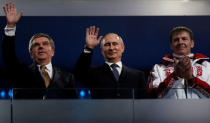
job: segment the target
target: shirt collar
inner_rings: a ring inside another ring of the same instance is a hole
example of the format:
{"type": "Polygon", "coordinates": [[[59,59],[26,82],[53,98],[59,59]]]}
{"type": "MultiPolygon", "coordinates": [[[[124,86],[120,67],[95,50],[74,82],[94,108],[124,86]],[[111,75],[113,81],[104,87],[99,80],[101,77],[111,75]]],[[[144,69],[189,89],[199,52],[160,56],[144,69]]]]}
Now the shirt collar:
{"type": "MultiPolygon", "coordinates": [[[[52,66],[51,62],[48,64],[44,66],[46,66],[46,70],[50,70],[51,71],[52,70],[52,66]]],[[[41,65],[37,64],[39,65],[37,65],[40,70],[41,65]]]]}
{"type": "MultiPolygon", "coordinates": [[[[184,57],[184,55],[180,55],[173,53],[173,57],[180,59],[180,58],[184,57]]],[[[185,55],[191,58],[195,57],[194,56],[194,55],[195,54],[191,53],[187,55],[185,55]]]]}
{"type": "MultiPolygon", "coordinates": [[[[122,68],[122,62],[120,61],[116,63],[114,63],[118,65],[118,67],[122,68]]],[[[113,64],[115,64],[107,61],[105,63],[109,65],[109,67],[113,64]]]]}

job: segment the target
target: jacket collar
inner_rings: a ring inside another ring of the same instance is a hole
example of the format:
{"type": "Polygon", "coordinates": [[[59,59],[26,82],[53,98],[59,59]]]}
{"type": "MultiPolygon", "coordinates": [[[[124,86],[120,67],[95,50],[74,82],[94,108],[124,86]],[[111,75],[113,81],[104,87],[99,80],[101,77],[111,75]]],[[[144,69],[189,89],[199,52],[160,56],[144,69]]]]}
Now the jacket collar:
{"type": "MultiPolygon", "coordinates": [[[[173,57],[174,58],[176,57],[180,58],[184,56],[179,56],[175,54],[167,54],[163,57],[163,61],[162,61],[164,65],[164,63],[171,64],[169,63],[174,63],[173,57]]],[[[210,58],[204,55],[199,53],[194,53],[196,54],[190,54],[189,57],[190,57],[194,60],[198,61],[198,60],[202,59],[206,60],[204,59],[208,59],[210,58]]]]}

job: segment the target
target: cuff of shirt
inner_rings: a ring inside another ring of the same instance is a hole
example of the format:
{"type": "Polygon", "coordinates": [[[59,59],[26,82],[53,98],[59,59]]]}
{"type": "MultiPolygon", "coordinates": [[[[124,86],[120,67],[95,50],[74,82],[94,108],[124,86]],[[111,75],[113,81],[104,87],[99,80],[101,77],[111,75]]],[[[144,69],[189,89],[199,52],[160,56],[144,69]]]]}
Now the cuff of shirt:
{"type": "Polygon", "coordinates": [[[8,36],[15,36],[16,28],[17,27],[13,28],[9,28],[6,26],[4,30],[5,31],[5,35],[8,36]]]}
{"type": "Polygon", "coordinates": [[[93,51],[94,50],[90,48],[85,45],[83,52],[86,53],[92,53],[93,51]]]}

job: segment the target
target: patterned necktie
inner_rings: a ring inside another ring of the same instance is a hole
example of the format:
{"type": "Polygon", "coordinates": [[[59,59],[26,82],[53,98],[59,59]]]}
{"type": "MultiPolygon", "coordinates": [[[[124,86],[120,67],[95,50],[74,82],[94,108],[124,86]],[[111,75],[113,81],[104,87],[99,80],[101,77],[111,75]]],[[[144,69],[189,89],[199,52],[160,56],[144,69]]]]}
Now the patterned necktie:
{"type": "Polygon", "coordinates": [[[118,81],[119,79],[119,73],[117,69],[115,69],[119,66],[116,64],[112,64],[111,66],[113,70],[112,71],[116,80],[118,81]]]}
{"type": "Polygon", "coordinates": [[[43,78],[44,79],[46,88],[48,87],[50,83],[50,79],[49,75],[45,69],[46,69],[46,66],[41,66],[41,70],[43,78]]]}

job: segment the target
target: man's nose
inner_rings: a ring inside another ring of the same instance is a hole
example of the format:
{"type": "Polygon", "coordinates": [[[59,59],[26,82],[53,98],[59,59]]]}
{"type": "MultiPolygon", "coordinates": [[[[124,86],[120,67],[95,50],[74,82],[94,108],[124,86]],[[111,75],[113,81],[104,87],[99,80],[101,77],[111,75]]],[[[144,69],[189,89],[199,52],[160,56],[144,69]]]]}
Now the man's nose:
{"type": "Polygon", "coordinates": [[[43,44],[40,44],[39,47],[39,49],[43,49],[43,44]]]}
{"type": "Polygon", "coordinates": [[[179,41],[179,43],[183,43],[184,41],[184,40],[180,38],[179,41]]]}
{"type": "Polygon", "coordinates": [[[110,45],[110,49],[113,49],[114,47],[111,43],[110,45]]]}
{"type": "Polygon", "coordinates": [[[182,38],[181,40],[180,38],[178,41],[179,44],[182,44],[183,42],[182,38]]]}

